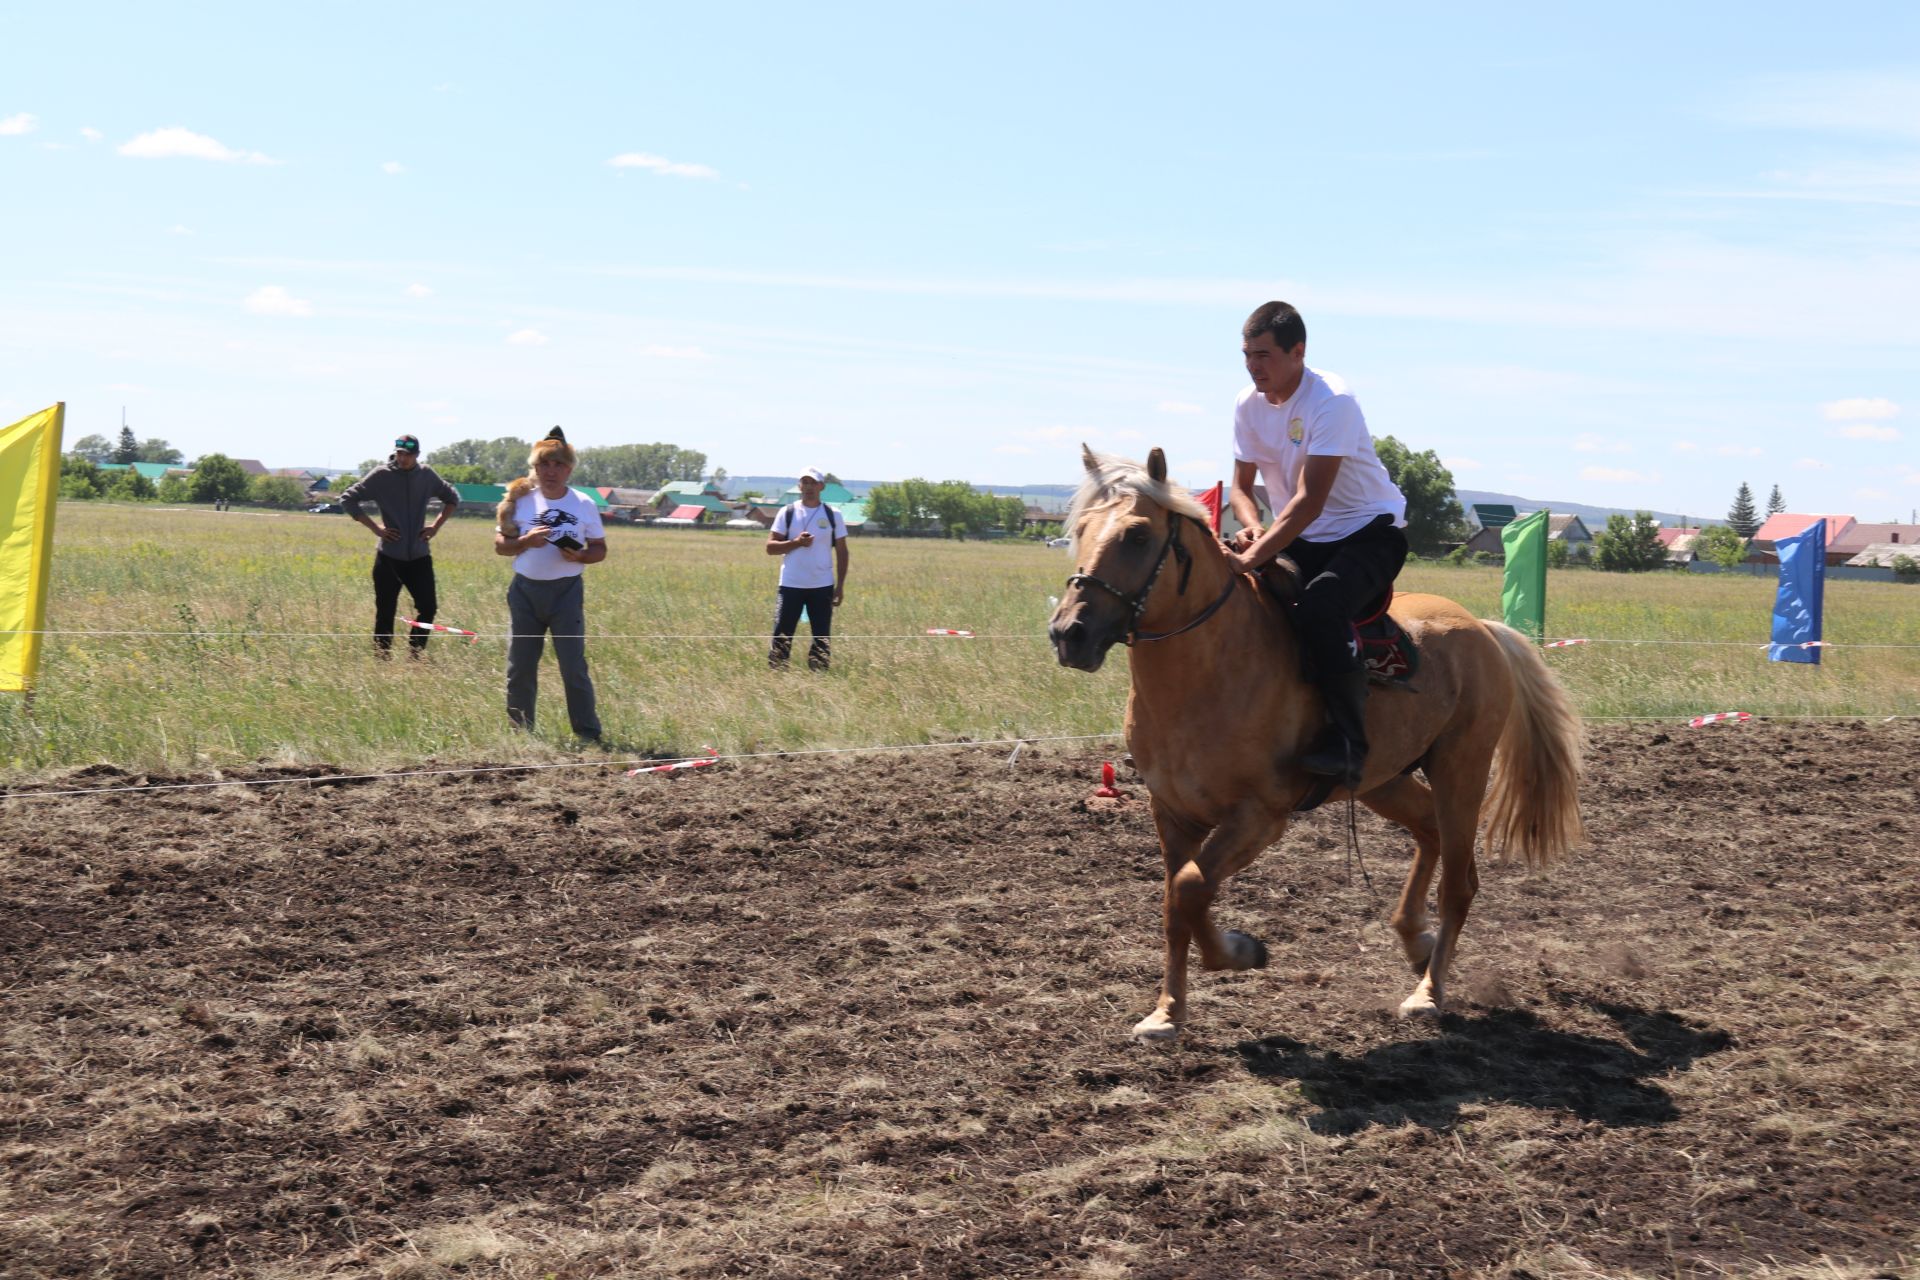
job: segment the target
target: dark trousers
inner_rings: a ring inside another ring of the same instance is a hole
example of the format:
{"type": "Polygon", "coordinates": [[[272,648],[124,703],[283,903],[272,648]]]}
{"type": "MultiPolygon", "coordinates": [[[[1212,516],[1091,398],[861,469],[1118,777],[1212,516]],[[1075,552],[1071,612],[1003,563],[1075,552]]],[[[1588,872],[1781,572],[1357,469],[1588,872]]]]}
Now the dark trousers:
{"type": "Polygon", "coordinates": [[[1388,590],[1404,565],[1409,549],[1407,540],[1390,516],[1383,515],[1349,536],[1334,542],[1310,542],[1299,538],[1285,550],[1300,568],[1303,588],[1294,608],[1295,630],[1301,641],[1308,678],[1316,680],[1360,669],[1363,663],[1353,621],[1388,590]]]}
{"type": "MultiPolygon", "coordinates": [[[[375,596],[374,642],[379,650],[390,650],[399,595],[403,585],[413,601],[416,620],[424,622],[433,622],[437,611],[437,596],[434,570],[431,555],[407,562],[376,553],[372,574],[375,596]]],[[[431,635],[428,631],[410,628],[409,642],[415,652],[424,650],[431,635]]]]}
{"type": "Polygon", "coordinates": [[[547,632],[551,632],[556,659],[561,674],[570,725],[576,737],[596,741],[602,734],[585,652],[584,593],[582,575],[550,580],[530,579],[516,574],[507,595],[513,636],[508,647],[506,711],[512,724],[531,730],[534,724],[538,671],[547,632]]]}
{"type": "Polygon", "coordinates": [[[792,639],[804,611],[811,628],[812,638],[808,656],[809,668],[820,672],[829,668],[834,587],[830,585],[814,588],[779,587],[776,615],[768,658],[770,667],[781,669],[788,665],[792,639]]]}

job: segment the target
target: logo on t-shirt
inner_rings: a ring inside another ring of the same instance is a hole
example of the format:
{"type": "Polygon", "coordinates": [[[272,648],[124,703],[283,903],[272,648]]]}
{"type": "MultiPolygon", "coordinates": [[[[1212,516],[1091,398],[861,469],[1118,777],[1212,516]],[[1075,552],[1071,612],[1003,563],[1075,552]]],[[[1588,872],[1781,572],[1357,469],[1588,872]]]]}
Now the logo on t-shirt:
{"type": "Polygon", "coordinates": [[[536,516],[535,523],[551,528],[558,528],[579,523],[577,517],[570,512],[558,507],[551,507],[536,516]]]}
{"type": "Polygon", "coordinates": [[[1287,435],[1290,442],[1296,444],[1301,443],[1304,438],[1304,428],[1303,419],[1299,417],[1293,417],[1288,424],[1287,435]]]}

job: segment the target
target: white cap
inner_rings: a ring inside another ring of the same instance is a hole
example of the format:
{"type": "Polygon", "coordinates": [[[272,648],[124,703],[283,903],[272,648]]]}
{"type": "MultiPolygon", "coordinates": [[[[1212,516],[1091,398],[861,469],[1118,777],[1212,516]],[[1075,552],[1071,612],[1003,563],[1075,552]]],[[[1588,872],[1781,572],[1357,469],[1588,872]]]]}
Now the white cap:
{"type": "Polygon", "coordinates": [[[826,479],[825,471],[817,467],[810,467],[800,472],[800,479],[811,479],[817,482],[824,483],[826,479]]]}

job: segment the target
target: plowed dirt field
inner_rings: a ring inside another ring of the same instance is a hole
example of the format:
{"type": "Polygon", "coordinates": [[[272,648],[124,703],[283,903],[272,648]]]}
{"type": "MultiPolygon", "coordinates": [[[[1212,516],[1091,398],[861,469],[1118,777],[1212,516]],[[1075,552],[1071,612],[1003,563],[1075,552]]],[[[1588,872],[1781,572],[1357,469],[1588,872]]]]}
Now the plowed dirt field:
{"type": "Polygon", "coordinates": [[[1270,968],[1195,977],[1194,1022],[1177,1048],[1128,1043],[1158,981],[1161,864],[1138,783],[1124,802],[1089,805],[1100,758],[1043,749],[798,757],[639,778],[581,769],[175,790],[99,767],[36,788],[143,787],[0,803],[0,1272],[10,1277],[747,1275],[793,1277],[1909,1276],[1920,1254],[1920,960],[1920,723],[1594,726],[1585,799],[1589,847],[1546,873],[1487,863],[1457,964],[1453,1011],[1431,1024],[1392,1016],[1413,982],[1384,923],[1411,846],[1363,811],[1350,875],[1344,808],[1311,815],[1223,893],[1220,919],[1267,941],[1270,968]]]}

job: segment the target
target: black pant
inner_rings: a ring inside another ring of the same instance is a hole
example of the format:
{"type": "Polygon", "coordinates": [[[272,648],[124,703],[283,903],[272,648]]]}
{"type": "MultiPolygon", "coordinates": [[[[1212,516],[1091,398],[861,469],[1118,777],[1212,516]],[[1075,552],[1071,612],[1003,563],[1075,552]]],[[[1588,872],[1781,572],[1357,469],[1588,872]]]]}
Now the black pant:
{"type": "Polygon", "coordinates": [[[1403,566],[1410,549],[1403,531],[1394,525],[1392,516],[1382,515],[1351,535],[1333,542],[1310,542],[1299,538],[1285,550],[1300,568],[1303,588],[1294,608],[1295,630],[1301,640],[1308,678],[1316,680],[1362,668],[1363,663],[1353,621],[1388,590],[1403,566]]]}
{"type": "MultiPolygon", "coordinates": [[[[404,585],[412,600],[417,621],[432,622],[438,610],[435,577],[431,555],[407,562],[376,553],[372,576],[375,594],[374,643],[382,651],[391,649],[396,610],[400,591],[404,585]]],[[[426,648],[431,632],[410,627],[409,643],[416,652],[426,648]]]]}
{"type": "Polygon", "coordinates": [[[811,626],[812,640],[808,657],[808,668],[819,671],[828,670],[834,589],[831,585],[814,588],[780,587],[772,640],[769,652],[769,665],[777,669],[785,667],[789,660],[792,638],[804,612],[811,626]]]}

